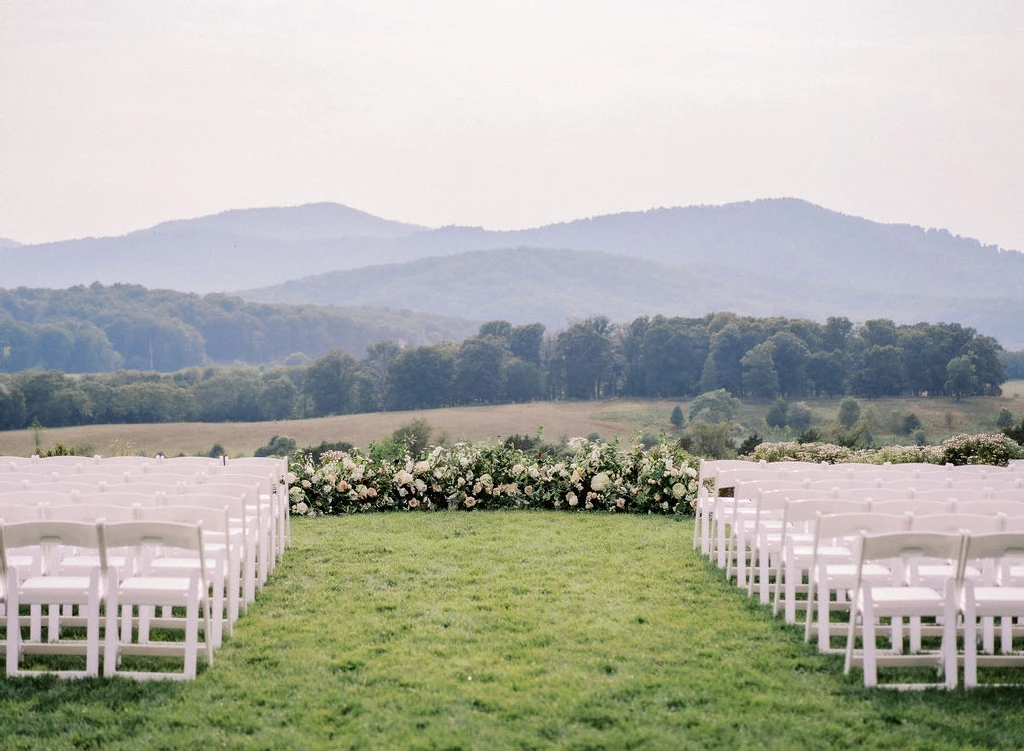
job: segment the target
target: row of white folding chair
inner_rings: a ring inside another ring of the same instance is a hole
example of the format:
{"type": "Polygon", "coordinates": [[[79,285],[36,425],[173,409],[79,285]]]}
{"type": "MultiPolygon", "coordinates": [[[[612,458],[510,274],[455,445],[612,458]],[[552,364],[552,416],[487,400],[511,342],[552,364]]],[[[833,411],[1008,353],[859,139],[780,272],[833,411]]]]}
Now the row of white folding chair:
{"type": "MultiPolygon", "coordinates": [[[[51,479],[41,482],[28,482],[22,487],[26,493],[54,493],[87,495],[96,492],[163,492],[168,494],[193,492],[201,486],[206,493],[228,492],[232,494],[244,493],[258,530],[257,537],[253,542],[253,554],[258,574],[257,583],[261,588],[276,560],[284,551],[278,549],[279,532],[284,529],[279,512],[283,507],[275,506],[273,502],[278,496],[272,475],[243,466],[208,476],[189,468],[182,468],[177,472],[125,475],[110,480],[65,482],[51,479]]],[[[34,502],[61,503],[54,496],[46,498],[37,495],[34,502]]],[[[26,497],[26,502],[33,502],[30,497],[26,497]]]]}
{"type": "MultiPolygon", "coordinates": [[[[1,524],[0,529],[0,566],[3,575],[7,625],[6,662],[8,676],[52,672],[62,676],[96,676],[99,671],[101,606],[105,605],[104,674],[116,675],[122,654],[129,652],[147,654],[181,654],[184,658],[183,672],[131,674],[140,678],[162,677],[189,678],[196,674],[200,616],[207,662],[212,664],[214,646],[210,594],[224,588],[216,576],[224,567],[218,563],[208,566],[201,524],[151,521],[93,522],[43,520],[1,524]],[[86,640],[61,639],[59,629],[47,633],[47,641],[23,638],[18,609],[22,606],[46,608],[60,613],[62,608],[77,608],[86,626],[86,640]],[[185,643],[147,642],[138,628],[139,640],[132,641],[132,606],[139,606],[141,617],[156,605],[186,606],[185,624],[164,624],[184,627],[185,643]],[[149,559],[136,555],[120,570],[108,564],[107,550],[154,548],[191,552],[196,556],[188,571],[152,572],[147,567],[149,559]],[[57,557],[49,552],[62,547],[72,548],[79,555],[95,555],[95,565],[69,571],[42,568],[38,574],[21,577],[8,552],[37,548],[44,567],[57,557]],[[30,671],[22,670],[22,656],[29,652],[85,655],[85,670],[30,671]]],[[[211,554],[215,558],[223,558],[222,551],[211,554]]]]}
{"type": "Polygon", "coordinates": [[[144,508],[165,505],[228,505],[233,527],[243,537],[240,566],[241,601],[236,607],[244,611],[255,598],[256,589],[260,583],[257,577],[259,562],[260,531],[255,487],[251,482],[236,483],[209,483],[202,485],[177,485],[165,493],[162,485],[152,486],[145,484],[122,486],[126,490],[83,493],[59,491],[25,491],[0,495],[0,505],[34,505],[47,504],[54,507],[81,503],[144,508]],[[137,488],[146,492],[132,492],[137,488]]]}
{"type": "MultiPolygon", "coordinates": [[[[956,643],[958,616],[962,616],[964,679],[966,687],[977,686],[977,667],[979,663],[997,666],[1019,666],[1024,663],[1024,654],[978,655],[977,620],[1000,618],[1003,623],[1024,616],[1024,587],[998,580],[997,570],[1001,562],[1024,555],[1024,531],[982,533],[914,532],[914,531],[865,536],[861,539],[847,631],[845,672],[857,664],[863,665],[865,686],[878,685],[878,666],[883,665],[917,665],[932,662],[937,665],[945,688],[955,688],[958,676],[958,655],[956,643]],[[889,652],[879,652],[875,634],[878,622],[887,616],[894,625],[906,619],[934,618],[942,636],[940,649],[931,655],[920,652],[903,653],[902,640],[890,644],[889,652]],[[956,575],[945,579],[941,590],[918,584],[902,574],[922,557],[956,561],[956,575]],[[865,566],[892,564],[901,572],[888,582],[875,583],[865,572],[865,566]],[[983,578],[974,578],[966,574],[970,569],[987,572],[983,578]],[[859,631],[862,635],[862,648],[858,654],[855,644],[859,631]]],[[[888,684],[901,688],[935,684],[888,684]]]]}
{"type": "Polygon", "coordinates": [[[701,459],[698,466],[698,496],[695,508],[695,520],[693,544],[694,549],[700,548],[702,554],[709,555],[711,546],[711,518],[714,504],[719,494],[718,475],[720,471],[730,468],[737,467],[766,466],[767,462],[752,462],[745,460],[711,460],[701,459]]]}
{"type": "MultiPolygon", "coordinates": [[[[127,495],[111,499],[112,494],[96,494],[88,499],[81,498],[72,504],[53,504],[0,506],[0,520],[9,521],[44,520],[90,522],[102,520],[109,522],[149,520],[204,522],[204,538],[211,549],[225,551],[224,594],[217,602],[226,601],[225,621],[229,635],[233,633],[233,626],[240,614],[240,598],[243,591],[252,591],[253,581],[245,587],[241,577],[244,569],[253,576],[253,566],[245,567],[245,548],[242,533],[230,522],[232,506],[237,510],[241,506],[239,498],[220,496],[179,496],[172,499],[161,498],[163,504],[132,502],[153,500],[149,498],[127,495]]],[[[221,639],[221,625],[218,621],[215,625],[214,642],[219,646],[221,639]]],[[[73,562],[78,568],[95,563],[94,559],[77,559],[73,562]]],[[[39,621],[33,621],[32,639],[38,639],[39,621]]],[[[55,613],[51,613],[51,632],[57,625],[55,613]]],[[[69,566],[69,561],[62,561],[62,565],[69,566]]],[[[116,560],[111,565],[120,565],[116,560]]]]}
{"type": "MultiPolygon", "coordinates": [[[[808,583],[805,618],[805,640],[816,634],[819,651],[825,652],[839,651],[831,647],[830,638],[837,634],[836,628],[845,629],[845,625],[837,625],[831,621],[831,612],[848,610],[849,603],[844,594],[853,589],[855,570],[855,548],[850,541],[865,534],[879,534],[897,532],[965,532],[978,534],[1008,531],[1024,531],[1024,517],[1007,517],[1001,514],[946,513],[929,515],[895,514],[862,511],[858,512],[823,513],[817,517],[808,559],[806,547],[801,553],[805,561],[808,583]]],[[[914,570],[915,583],[940,583],[954,573],[948,563],[933,562],[914,570]]],[[[864,574],[884,583],[891,574],[891,570],[883,566],[865,569],[864,574]]],[[[911,632],[912,650],[920,647],[920,632],[918,627],[911,632]]]]}
{"type": "MultiPolygon", "coordinates": [[[[120,505],[106,504],[104,496],[96,496],[92,501],[60,506],[42,506],[42,519],[73,521],[155,521],[202,522],[205,543],[210,551],[224,551],[222,579],[223,586],[215,601],[215,613],[222,613],[214,621],[213,643],[216,647],[220,645],[225,626],[229,635],[233,634],[233,627],[240,614],[243,587],[242,574],[245,564],[245,548],[242,531],[231,523],[231,510],[233,501],[237,507],[237,499],[221,496],[182,496],[161,499],[161,505],[124,504],[120,505]]],[[[156,563],[157,568],[166,568],[166,561],[156,563]]],[[[111,561],[111,565],[119,565],[118,561],[111,561]]]]}
{"type": "Polygon", "coordinates": [[[769,583],[773,575],[775,580],[773,609],[776,615],[784,604],[787,623],[795,622],[795,610],[803,605],[794,598],[801,586],[812,552],[813,525],[816,513],[865,512],[924,515],[948,515],[954,512],[984,514],[992,517],[999,512],[1010,515],[1024,514],[1024,505],[994,501],[981,501],[960,504],[950,501],[923,499],[902,499],[878,501],[869,498],[853,499],[815,498],[810,491],[786,490],[763,493],[758,499],[750,557],[752,575],[746,585],[752,595],[756,578],[762,605],[770,602],[769,583]],[[777,565],[771,565],[774,557],[777,565]]]}

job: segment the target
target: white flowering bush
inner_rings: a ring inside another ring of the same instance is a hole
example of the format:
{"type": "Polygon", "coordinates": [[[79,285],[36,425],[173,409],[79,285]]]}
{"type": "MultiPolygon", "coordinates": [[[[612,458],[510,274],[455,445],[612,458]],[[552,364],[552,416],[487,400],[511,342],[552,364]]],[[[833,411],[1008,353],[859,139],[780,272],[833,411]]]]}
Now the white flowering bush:
{"type": "Polygon", "coordinates": [[[642,513],[688,513],[696,496],[697,460],[675,445],[663,442],[648,451],[639,446],[624,450],[617,442],[606,443],[577,438],[569,441],[566,455],[530,454],[512,447],[460,443],[450,447],[438,447],[418,458],[381,459],[368,457],[357,451],[325,453],[318,464],[301,453],[292,459],[289,478],[291,512],[298,515],[321,515],[393,510],[409,511],[546,508],[579,511],[595,510],[642,513]]]}
{"type": "Polygon", "coordinates": [[[803,461],[837,463],[866,463],[881,464],[920,463],[965,465],[972,464],[1006,466],[1010,459],[1024,458],[1024,448],[1004,434],[979,434],[975,435],[955,435],[938,446],[887,446],[876,449],[863,449],[855,450],[827,443],[761,443],[748,457],[753,461],[803,461]]]}
{"type": "Polygon", "coordinates": [[[1009,460],[1024,458],[1024,448],[1014,440],[1001,433],[999,434],[955,435],[943,442],[940,447],[942,451],[942,461],[956,465],[970,464],[1007,466],[1009,460]]]}

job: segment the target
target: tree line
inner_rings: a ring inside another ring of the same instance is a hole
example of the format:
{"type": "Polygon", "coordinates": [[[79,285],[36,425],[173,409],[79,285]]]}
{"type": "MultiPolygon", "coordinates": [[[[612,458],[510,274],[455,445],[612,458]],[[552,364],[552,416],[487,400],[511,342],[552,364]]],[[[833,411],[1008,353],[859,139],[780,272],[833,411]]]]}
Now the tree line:
{"type": "Polygon", "coordinates": [[[559,333],[549,334],[541,323],[519,325],[493,320],[460,342],[403,346],[389,339],[369,345],[362,359],[337,348],[303,365],[235,368],[191,367],[168,373],[145,370],[120,370],[109,373],[70,374],[55,370],[32,370],[0,375],[0,429],[24,428],[36,420],[48,427],[93,423],[137,423],[195,421],[264,421],[389,410],[409,410],[464,405],[613,397],[688,398],[722,389],[736,397],[765,400],[851,395],[856,397],[997,395],[1008,375],[1001,347],[995,340],[955,323],[899,325],[882,318],[855,325],[845,317],[830,317],[824,324],[802,319],[744,317],[727,312],[696,318],[643,316],[621,326],[599,316],[575,322],[559,333]]]}

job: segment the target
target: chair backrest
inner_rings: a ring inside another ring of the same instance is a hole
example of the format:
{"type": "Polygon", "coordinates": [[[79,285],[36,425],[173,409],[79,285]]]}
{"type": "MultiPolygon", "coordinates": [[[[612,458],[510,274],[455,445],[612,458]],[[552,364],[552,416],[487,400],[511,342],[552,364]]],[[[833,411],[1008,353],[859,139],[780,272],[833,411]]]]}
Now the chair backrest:
{"type": "Polygon", "coordinates": [[[1002,513],[1008,517],[1017,516],[1024,516],[1024,502],[1002,499],[987,499],[985,500],[957,501],[954,506],[954,512],[959,513],[985,514],[992,515],[1002,513]]]}
{"type": "Polygon", "coordinates": [[[64,504],[72,502],[74,493],[65,491],[37,490],[23,490],[15,492],[0,494],[0,504],[9,505],[37,506],[41,504],[64,504]]]}
{"type": "Polygon", "coordinates": [[[32,491],[37,490],[43,491],[73,493],[71,492],[84,493],[95,492],[101,490],[101,482],[92,480],[77,480],[73,481],[49,481],[43,482],[29,481],[27,485],[27,489],[32,491]]]}
{"type": "Polygon", "coordinates": [[[173,471],[167,472],[163,471],[163,465],[158,465],[158,469],[136,474],[128,475],[127,484],[143,483],[152,484],[162,484],[172,487],[179,484],[196,485],[203,481],[205,474],[199,471],[182,468],[182,471],[173,471]]]}
{"type": "Polygon", "coordinates": [[[142,546],[162,546],[196,551],[203,554],[202,527],[200,523],[186,523],[167,521],[137,521],[128,521],[102,524],[102,533],[105,545],[111,548],[124,548],[142,546]]]}
{"type": "Polygon", "coordinates": [[[129,508],[137,506],[158,506],[158,497],[157,493],[134,492],[132,489],[122,491],[108,491],[76,495],[75,503],[90,504],[97,504],[109,506],[120,506],[129,508]]]}
{"type": "Polygon", "coordinates": [[[0,525],[0,567],[6,581],[8,565],[6,549],[39,546],[44,552],[42,557],[44,561],[55,560],[54,556],[48,554],[53,548],[63,546],[98,550],[101,573],[105,577],[107,566],[106,552],[103,545],[99,523],[93,523],[74,521],[41,520],[12,523],[0,525]]]}
{"type": "Polygon", "coordinates": [[[879,501],[872,497],[871,510],[892,514],[901,514],[906,513],[927,515],[933,514],[950,513],[953,508],[952,502],[948,501],[904,499],[879,501]]]}
{"type": "Polygon", "coordinates": [[[926,531],[956,533],[992,533],[1002,531],[1006,516],[999,514],[965,513],[948,513],[911,516],[910,531],[926,531]]]}
{"type": "Polygon", "coordinates": [[[964,542],[964,548],[958,572],[958,581],[963,582],[966,566],[969,562],[990,559],[1020,558],[1024,556],[1024,531],[1017,530],[983,534],[974,534],[967,536],[964,542]]]}
{"type": "Polygon", "coordinates": [[[185,523],[192,523],[201,522],[203,534],[213,534],[228,535],[230,530],[229,513],[228,504],[219,507],[214,505],[172,505],[137,509],[137,521],[155,521],[185,523]]]}
{"type": "Polygon", "coordinates": [[[899,560],[905,567],[913,564],[915,559],[934,559],[960,561],[964,535],[958,533],[902,531],[879,534],[866,534],[861,540],[855,589],[859,587],[865,562],[883,560],[899,560]]]}
{"type": "Polygon", "coordinates": [[[830,540],[872,534],[879,534],[906,531],[909,527],[910,515],[898,515],[859,511],[819,515],[815,527],[815,539],[830,540]]]}
{"type": "Polygon", "coordinates": [[[920,490],[913,488],[912,500],[929,500],[950,503],[955,506],[959,502],[985,498],[985,495],[976,490],[972,491],[966,491],[960,488],[952,487],[947,488],[936,488],[925,490],[920,490]]]}
{"type": "Polygon", "coordinates": [[[26,521],[39,520],[43,518],[43,511],[44,505],[28,504],[5,504],[0,504],[0,523],[10,523],[26,521]]]}
{"type": "Polygon", "coordinates": [[[845,499],[825,498],[809,499],[791,500],[786,504],[784,520],[786,525],[806,523],[811,527],[820,515],[826,515],[846,513],[865,513],[869,511],[869,502],[845,499]]]}
{"type": "Polygon", "coordinates": [[[135,519],[135,509],[131,506],[106,505],[99,503],[74,503],[74,504],[46,506],[43,513],[45,519],[66,521],[95,522],[101,520],[110,522],[117,521],[129,521],[135,519]]]}

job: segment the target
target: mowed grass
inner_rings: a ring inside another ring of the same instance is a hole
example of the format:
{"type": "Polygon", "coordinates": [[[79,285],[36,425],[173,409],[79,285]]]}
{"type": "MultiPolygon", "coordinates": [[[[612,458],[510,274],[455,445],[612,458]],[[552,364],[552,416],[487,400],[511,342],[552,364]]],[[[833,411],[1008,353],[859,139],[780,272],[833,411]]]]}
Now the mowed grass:
{"type": "Polygon", "coordinates": [[[691,549],[692,522],[660,517],[556,514],[545,511],[374,515],[293,521],[294,540],[286,559],[209,668],[188,684],[32,679],[0,681],[0,748],[7,749],[618,749],[781,749],[804,748],[955,749],[1024,747],[1024,689],[910,693],[862,689],[859,675],[844,676],[839,658],[822,656],[735,587],[691,549]]]}
{"type": "MultiPolygon", "coordinates": [[[[88,447],[91,451],[105,455],[124,453],[148,455],[206,455],[216,443],[230,456],[250,456],[276,434],[295,438],[299,447],[319,445],[322,441],[345,441],[365,449],[415,419],[425,419],[433,430],[432,441],[496,441],[514,434],[533,435],[541,428],[544,440],[555,443],[566,437],[597,435],[604,440],[629,439],[642,433],[676,435],[669,419],[675,405],[688,409],[688,401],[667,399],[614,399],[606,400],[549,402],[346,415],[301,420],[248,423],[170,423],[135,425],[92,425],[62,428],[44,428],[40,437],[44,449],[60,441],[69,447],[88,447]]],[[[975,397],[958,402],[945,398],[896,398],[860,401],[862,413],[872,415],[872,434],[878,443],[913,443],[913,437],[890,432],[910,413],[917,415],[929,442],[937,444],[954,433],[997,432],[996,422],[1000,409],[1007,408],[1018,421],[1024,418],[1024,380],[1004,383],[1002,397],[975,397]]],[[[763,419],[772,403],[760,401],[743,401],[733,437],[740,441],[754,431],[764,435],[763,419]]],[[[35,436],[32,430],[0,431],[0,455],[29,456],[35,451],[35,436]]],[[[840,399],[807,399],[818,427],[835,421],[840,399]]]]}

